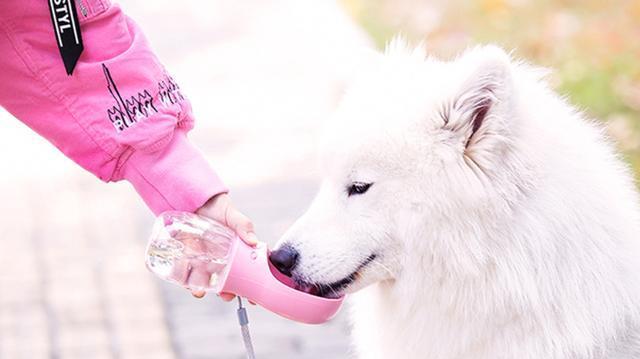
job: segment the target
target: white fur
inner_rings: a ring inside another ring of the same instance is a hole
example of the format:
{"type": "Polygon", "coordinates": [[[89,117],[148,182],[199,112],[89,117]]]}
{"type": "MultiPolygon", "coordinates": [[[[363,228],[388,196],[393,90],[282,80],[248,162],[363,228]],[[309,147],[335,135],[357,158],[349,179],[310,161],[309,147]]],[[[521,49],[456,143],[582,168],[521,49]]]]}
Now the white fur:
{"type": "Polygon", "coordinates": [[[378,257],[358,273],[358,280],[347,288],[348,293],[364,288],[352,296],[355,345],[360,358],[498,359],[605,358],[640,358],[640,210],[633,178],[600,129],[546,87],[539,70],[513,61],[501,50],[492,46],[473,48],[450,63],[424,57],[422,49],[408,50],[402,41],[393,42],[385,55],[377,55],[352,83],[327,131],[323,162],[324,179],[317,198],[281,241],[295,247],[301,255],[293,277],[311,283],[332,283],[349,275],[373,253],[378,257]],[[490,101],[489,112],[473,136],[473,110],[479,100],[490,101]],[[347,197],[346,189],[353,181],[374,183],[366,193],[347,197]]]}

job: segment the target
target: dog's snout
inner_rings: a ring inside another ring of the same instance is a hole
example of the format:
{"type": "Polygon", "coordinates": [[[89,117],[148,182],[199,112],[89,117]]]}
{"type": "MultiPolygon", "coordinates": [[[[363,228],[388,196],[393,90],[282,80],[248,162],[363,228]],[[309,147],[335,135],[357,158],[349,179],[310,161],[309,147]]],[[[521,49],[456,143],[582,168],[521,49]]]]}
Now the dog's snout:
{"type": "Polygon", "coordinates": [[[288,276],[291,276],[291,273],[297,264],[299,256],[299,254],[292,246],[285,245],[279,249],[274,251],[270,253],[269,259],[278,270],[282,273],[288,276]]]}

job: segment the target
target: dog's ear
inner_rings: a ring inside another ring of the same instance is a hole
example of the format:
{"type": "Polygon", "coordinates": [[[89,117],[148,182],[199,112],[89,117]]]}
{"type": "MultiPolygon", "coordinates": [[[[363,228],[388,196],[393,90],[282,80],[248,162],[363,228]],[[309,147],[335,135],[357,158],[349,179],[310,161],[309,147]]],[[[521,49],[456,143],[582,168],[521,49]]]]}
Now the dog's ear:
{"type": "Polygon", "coordinates": [[[463,77],[460,85],[452,99],[444,106],[443,115],[445,129],[455,132],[456,136],[464,146],[464,151],[467,156],[479,155],[484,152],[495,150],[497,145],[507,139],[511,104],[511,62],[509,57],[502,49],[492,46],[472,49],[457,61],[463,77]]]}

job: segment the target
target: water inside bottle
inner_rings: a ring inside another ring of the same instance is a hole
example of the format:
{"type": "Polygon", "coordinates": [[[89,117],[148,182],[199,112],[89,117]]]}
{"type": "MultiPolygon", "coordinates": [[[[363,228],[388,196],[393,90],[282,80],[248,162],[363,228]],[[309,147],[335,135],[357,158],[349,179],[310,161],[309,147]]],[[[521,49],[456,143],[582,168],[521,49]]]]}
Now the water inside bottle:
{"type": "Polygon", "coordinates": [[[234,235],[230,229],[212,220],[194,214],[181,212],[169,212],[161,215],[156,221],[146,252],[146,259],[147,267],[160,278],[183,286],[193,290],[208,290],[215,289],[228,261],[229,252],[234,235]]]}

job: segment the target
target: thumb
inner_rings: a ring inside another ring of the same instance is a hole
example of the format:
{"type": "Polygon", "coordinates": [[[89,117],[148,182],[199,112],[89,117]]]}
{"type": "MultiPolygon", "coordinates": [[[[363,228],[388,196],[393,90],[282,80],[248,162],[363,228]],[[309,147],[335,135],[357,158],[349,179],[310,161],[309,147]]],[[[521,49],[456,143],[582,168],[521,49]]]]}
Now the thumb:
{"type": "Polygon", "coordinates": [[[257,245],[257,237],[254,230],[254,226],[250,219],[242,213],[231,206],[228,210],[226,214],[226,222],[229,227],[234,230],[243,241],[248,244],[252,246],[257,245]]]}

